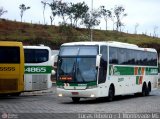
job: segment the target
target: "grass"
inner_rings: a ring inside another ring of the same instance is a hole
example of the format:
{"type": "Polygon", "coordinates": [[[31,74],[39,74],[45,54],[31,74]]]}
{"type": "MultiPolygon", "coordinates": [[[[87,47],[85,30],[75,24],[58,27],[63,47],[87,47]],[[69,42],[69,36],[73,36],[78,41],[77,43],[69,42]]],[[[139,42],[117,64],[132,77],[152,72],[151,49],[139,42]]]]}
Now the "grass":
{"type": "MultiPolygon", "coordinates": [[[[0,19],[0,40],[19,41],[23,42],[25,44],[32,44],[30,45],[42,44],[50,46],[53,49],[58,49],[61,44],[66,42],[85,41],[90,41],[89,37],[90,35],[90,31],[86,29],[74,28],[73,28],[69,26],[56,26],[44,25],[36,24],[24,23],[6,20],[4,19],[0,19]]],[[[149,47],[156,48],[160,53],[160,38],[154,38],[146,35],[136,34],[130,34],[121,32],[113,31],[97,30],[93,30],[93,41],[116,41],[130,43],[136,44],[143,47],[149,47]]]]}

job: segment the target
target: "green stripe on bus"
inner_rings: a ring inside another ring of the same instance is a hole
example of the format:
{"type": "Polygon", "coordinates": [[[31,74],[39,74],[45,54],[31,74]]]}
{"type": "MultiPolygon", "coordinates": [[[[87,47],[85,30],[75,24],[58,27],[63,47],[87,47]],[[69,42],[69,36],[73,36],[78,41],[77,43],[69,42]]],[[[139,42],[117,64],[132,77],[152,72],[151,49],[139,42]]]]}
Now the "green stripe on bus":
{"type": "MultiPolygon", "coordinates": [[[[78,84],[80,83],[68,83],[70,87],[71,86],[81,86],[79,87],[86,86],[93,86],[97,85],[97,84],[96,80],[95,82],[82,83],[78,84]]],[[[57,81],[56,84],[58,86],[64,86],[64,83],[60,81],[57,81]]]]}
{"type": "Polygon", "coordinates": [[[52,67],[50,66],[25,66],[25,74],[50,74],[52,70],[52,67]]]}
{"type": "Polygon", "coordinates": [[[135,67],[137,66],[132,67],[120,66],[110,65],[109,68],[109,75],[158,75],[158,68],[152,67],[135,67]]]}
{"type": "Polygon", "coordinates": [[[146,70],[146,75],[158,75],[158,68],[146,68],[146,69],[145,72],[146,70]]]}

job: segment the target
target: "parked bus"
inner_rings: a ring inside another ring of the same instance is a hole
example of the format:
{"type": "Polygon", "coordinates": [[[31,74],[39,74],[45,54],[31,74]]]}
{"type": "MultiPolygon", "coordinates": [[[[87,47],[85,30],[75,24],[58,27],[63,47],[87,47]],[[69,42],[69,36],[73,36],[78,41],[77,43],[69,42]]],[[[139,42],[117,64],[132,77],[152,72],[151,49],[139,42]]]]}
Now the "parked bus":
{"type": "Polygon", "coordinates": [[[21,42],[14,42],[0,41],[0,94],[2,94],[19,95],[24,89],[24,77],[23,79],[24,73],[24,53],[23,46],[21,42]]]}
{"type": "Polygon", "coordinates": [[[49,47],[45,46],[24,46],[25,62],[25,73],[24,77],[25,83],[25,87],[24,91],[27,91],[42,90],[51,88],[52,84],[51,79],[52,68],[53,58],[51,56],[51,49],[49,47]]]}
{"type": "Polygon", "coordinates": [[[60,50],[58,59],[57,78],[57,92],[58,96],[67,96],[72,98],[73,102],[78,102],[81,98],[94,97],[92,98],[104,97],[108,97],[108,100],[111,101],[113,100],[114,96],[118,95],[133,94],[139,93],[146,97],[152,90],[156,88],[157,84],[158,65],[157,60],[157,53],[155,49],[147,48],[141,48],[136,45],[132,44],[116,42],[112,41],[106,42],[78,42],[68,43],[62,44],[60,50]]]}

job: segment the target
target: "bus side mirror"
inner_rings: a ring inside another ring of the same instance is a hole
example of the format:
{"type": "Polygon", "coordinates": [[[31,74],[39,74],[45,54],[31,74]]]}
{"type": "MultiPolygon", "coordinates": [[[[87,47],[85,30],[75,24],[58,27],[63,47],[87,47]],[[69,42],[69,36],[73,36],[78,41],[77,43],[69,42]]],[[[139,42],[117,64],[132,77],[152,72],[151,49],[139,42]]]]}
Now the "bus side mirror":
{"type": "Polygon", "coordinates": [[[99,69],[100,65],[101,55],[102,57],[101,53],[100,55],[97,55],[96,58],[96,67],[98,67],[99,69]]]}

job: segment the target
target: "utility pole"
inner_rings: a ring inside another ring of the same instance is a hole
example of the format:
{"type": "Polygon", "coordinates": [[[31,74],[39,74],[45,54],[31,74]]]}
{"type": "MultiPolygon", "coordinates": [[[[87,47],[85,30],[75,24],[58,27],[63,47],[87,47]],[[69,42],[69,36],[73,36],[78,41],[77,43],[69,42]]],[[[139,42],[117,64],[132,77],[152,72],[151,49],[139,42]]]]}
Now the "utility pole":
{"type": "MultiPolygon", "coordinates": [[[[91,0],[91,22],[92,20],[92,19],[93,15],[92,17],[93,11],[93,0],[91,0]]],[[[91,43],[93,40],[93,30],[91,26],[91,33],[90,35],[91,39],[91,43]]]]}

